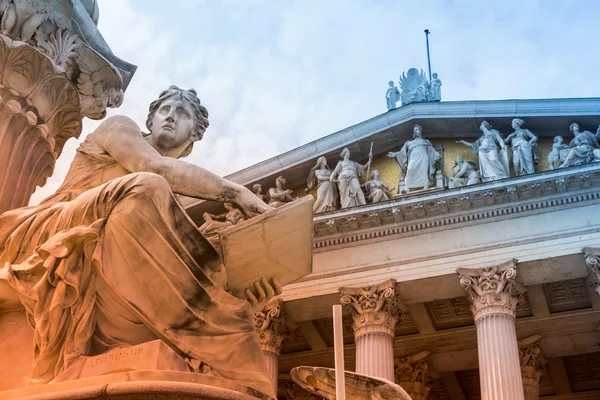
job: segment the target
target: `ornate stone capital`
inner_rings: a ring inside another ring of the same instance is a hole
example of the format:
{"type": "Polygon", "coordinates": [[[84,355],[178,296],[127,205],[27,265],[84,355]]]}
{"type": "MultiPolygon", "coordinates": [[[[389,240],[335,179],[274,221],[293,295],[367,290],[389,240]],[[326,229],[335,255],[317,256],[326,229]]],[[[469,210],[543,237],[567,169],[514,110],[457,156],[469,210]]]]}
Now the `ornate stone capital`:
{"type": "Polygon", "coordinates": [[[467,293],[471,306],[475,321],[486,315],[493,314],[508,314],[514,318],[516,313],[516,309],[521,297],[527,290],[519,283],[517,268],[515,258],[504,263],[494,266],[476,269],[460,268],[456,270],[460,277],[460,282],[467,293]]]}
{"type": "Polygon", "coordinates": [[[290,329],[287,326],[288,314],[283,308],[283,302],[278,298],[274,298],[260,311],[255,313],[255,328],[262,350],[270,352],[280,356],[283,342],[291,333],[290,329]]]}
{"type": "Polygon", "coordinates": [[[349,307],[353,316],[353,323],[355,338],[367,332],[380,332],[385,333],[391,336],[395,336],[395,327],[401,313],[408,311],[399,294],[396,293],[395,288],[396,280],[390,279],[375,285],[360,288],[348,287],[343,287],[337,288],[341,295],[341,303],[349,307]]]}
{"type": "Polygon", "coordinates": [[[600,295],[600,248],[586,247],[582,249],[585,258],[585,262],[589,269],[588,274],[588,281],[590,285],[595,292],[600,295]]]}
{"type": "Polygon", "coordinates": [[[518,341],[520,361],[523,381],[523,384],[532,386],[539,390],[539,384],[542,377],[546,372],[547,360],[542,353],[540,342],[541,337],[539,335],[535,335],[518,341]]]}
{"type": "Polygon", "coordinates": [[[424,351],[408,357],[398,358],[394,359],[394,367],[395,381],[410,395],[413,400],[427,400],[434,381],[440,377],[432,370],[432,368],[429,357],[430,352],[424,351]]]}

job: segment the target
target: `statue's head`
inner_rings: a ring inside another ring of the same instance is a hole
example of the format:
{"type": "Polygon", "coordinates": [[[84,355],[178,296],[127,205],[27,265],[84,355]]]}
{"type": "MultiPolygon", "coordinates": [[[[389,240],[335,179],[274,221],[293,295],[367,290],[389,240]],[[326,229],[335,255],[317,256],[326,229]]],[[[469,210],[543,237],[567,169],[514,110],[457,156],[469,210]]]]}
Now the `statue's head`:
{"type": "Polygon", "coordinates": [[[327,168],[328,164],[327,165],[327,160],[325,156],[318,157],[316,165],[320,168],[323,169],[323,168],[327,168]]]}
{"type": "Polygon", "coordinates": [[[253,185],[253,192],[257,194],[261,194],[262,190],[262,185],[258,183],[257,183],[253,185]]]}
{"type": "Polygon", "coordinates": [[[340,157],[343,159],[348,159],[350,156],[350,152],[348,148],[344,148],[340,154],[340,157]]]}
{"type": "Polygon", "coordinates": [[[159,147],[167,151],[182,148],[181,153],[176,157],[184,157],[190,154],[194,142],[202,139],[204,133],[209,125],[207,109],[201,103],[194,89],[187,90],[181,89],[176,86],[171,86],[166,90],[160,93],[159,98],[150,104],[146,125],[150,131],[152,141],[159,147]]]}
{"type": "Polygon", "coordinates": [[[417,124],[416,124],[413,129],[413,138],[418,138],[422,137],[423,131],[421,126],[417,124]]]}
{"type": "Polygon", "coordinates": [[[579,123],[572,123],[569,128],[569,131],[573,134],[575,135],[579,133],[580,128],[578,124],[579,123]]]}
{"type": "Polygon", "coordinates": [[[373,180],[374,178],[375,180],[379,179],[380,173],[376,168],[375,170],[373,170],[371,175],[373,180]]]}
{"type": "Polygon", "coordinates": [[[283,176],[279,176],[276,180],[275,183],[277,188],[279,189],[283,189],[284,185],[288,182],[286,180],[283,176]]]}
{"type": "Polygon", "coordinates": [[[455,160],[455,164],[457,165],[461,165],[464,161],[463,157],[461,156],[457,156],[455,160]]]}
{"type": "Polygon", "coordinates": [[[438,78],[438,74],[437,73],[433,73],[432,76],[433,79],[437,79],[438,78]]]}
{"type": "Polygon", "coordinates": [[[483,121],[480,126],[480,130],[483,131],[492,129],[492,127],[490,123],[486,121],[483,121]]]}
{"type": "Polygon", "coordinates": [[[394,82],[390,80],[388,83],[389,87],[394,87],[394,82]]]}
{"type": "Polygon", "coordinates": [[[562,144],[564,140],[563,140],[562,136],[555,136],[554,139],[554,143],[557,144],[562,144]]]}
{"type": "Polygon", "coordinates": [[[517,118],[516,118],[512,120],[512,124],[511,125],[513,129],[517,129],[521,127],[524,123],[524,120],[517,118]]]}

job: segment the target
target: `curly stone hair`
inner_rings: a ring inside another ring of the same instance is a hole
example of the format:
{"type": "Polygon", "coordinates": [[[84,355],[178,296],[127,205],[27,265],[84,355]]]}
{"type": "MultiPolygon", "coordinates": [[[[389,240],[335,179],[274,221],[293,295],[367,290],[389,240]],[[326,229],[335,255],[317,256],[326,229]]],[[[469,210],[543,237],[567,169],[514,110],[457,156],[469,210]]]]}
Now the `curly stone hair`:
{"type": "MultiPolygon", "coordinates": [[[[209,127],[208,113],[207,108],[202,105],[195,89],[184,90],[172,84],[168,89],[161,92],[158,98],[150,104],[149,111],[146,122],[146,127],[150,132],[152,129],[152,121],[156,112],[165,100],[178,96],[182,100],[186,100],[194,112],[195,124],[194,134],[195,134],[197,138],[196,140],[201,140],[205,131],[209,127]]],[[[184,152],[180,157],[185,157],[191,153],[193,147],[192,143],[184,152]]]]}

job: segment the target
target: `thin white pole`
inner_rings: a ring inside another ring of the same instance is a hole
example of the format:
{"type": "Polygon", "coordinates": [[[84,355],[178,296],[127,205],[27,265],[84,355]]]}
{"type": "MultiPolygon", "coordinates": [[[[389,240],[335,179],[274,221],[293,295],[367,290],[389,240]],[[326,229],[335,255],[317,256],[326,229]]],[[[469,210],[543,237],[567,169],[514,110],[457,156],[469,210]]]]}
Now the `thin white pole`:
{"type": "Polygon", "coordinates": [[[345,378],[343,334],[342,315],[342,305],[333,305],[333,317],[334,339],[335,365],[336,398],[338,400],[346,400],[345,389],[345,378]]]}

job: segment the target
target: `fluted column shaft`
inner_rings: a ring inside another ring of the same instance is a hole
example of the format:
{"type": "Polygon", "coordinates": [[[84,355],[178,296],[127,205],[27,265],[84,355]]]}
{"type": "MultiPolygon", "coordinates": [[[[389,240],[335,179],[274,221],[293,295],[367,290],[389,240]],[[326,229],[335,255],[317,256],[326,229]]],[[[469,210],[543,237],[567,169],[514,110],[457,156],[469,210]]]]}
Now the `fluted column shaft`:
{"type": "Polygon", "coordinates": [[[386,379],[394,382],[394,361],[393,344],[395,333],[395,327],[401,312],[406,309],[399,296],[395,291],[395,280],[389,279],[376,285],[360,288],[342,287],[338,289],[341,294],[341,303],[348,306],[353,316],[353,325],[356,347],[356,372],[364,375],[386,379]]]}
{"type": "Polygon", "coordinates": [[[479,269],[458,269],[460,280],[468,295],[474,316],[477,333],[481,394],[482,400],[524,400],[524,395],[515,325],[516,309],[520,296],[525,290],[517,281],[516,259],[496,266],[479,269]]]}
{"type": "Polygon", "coordinates": [[[288,317],[286,311],[282,308],[283,304],[279,298],[275,298],[266,305],[262,311],[255,313],[255,325],[256,331],[264,356],[267,369],[272,381],[274,392],[277,393],[279,369],[279,363],[283,341],[290,335],[290,331],[286,324],[288,317]]]}

